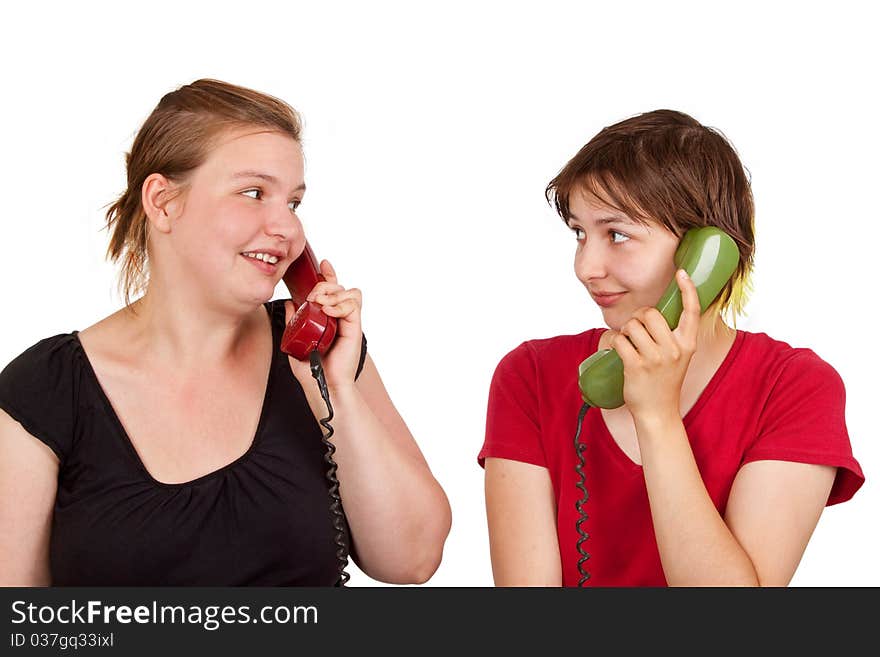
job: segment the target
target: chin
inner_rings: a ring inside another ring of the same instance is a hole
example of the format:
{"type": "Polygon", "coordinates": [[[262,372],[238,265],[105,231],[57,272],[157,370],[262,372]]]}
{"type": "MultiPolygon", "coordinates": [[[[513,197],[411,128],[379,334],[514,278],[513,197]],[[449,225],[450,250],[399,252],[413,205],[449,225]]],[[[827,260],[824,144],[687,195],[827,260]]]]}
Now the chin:
{"type": "Polygon", "coordinates": [[[624,306],[616,305],[612,307],[605,308],[601,308],[604,322],[611,330],[619,331],[624,324],[631,319],[636,311],[645,306],[636,302],[636,304],[630,299],[628,304],[624,306]]]}
{"type": "Polygon", "coordinates": [[[263,296],[254,299],[254,305],[261,305],[268,302],[272,299],[274,291],[273,292],[263,296]]]}
{"type": "Polygon", "coordinates": [[[251,288],[245,296],[249,305],[251,305],[255,307],[263,304],[271,300],[274,294],[274,289],[259,290],[251,288]]]}
{"type": "Polygon", "coordinates": [[[625,316],[619,311],[615,309],[610,310],[603,310],[602,313],[604,322],[609,329],[619,331],[624,322],[630,318],[631,314],[625,316]]]}

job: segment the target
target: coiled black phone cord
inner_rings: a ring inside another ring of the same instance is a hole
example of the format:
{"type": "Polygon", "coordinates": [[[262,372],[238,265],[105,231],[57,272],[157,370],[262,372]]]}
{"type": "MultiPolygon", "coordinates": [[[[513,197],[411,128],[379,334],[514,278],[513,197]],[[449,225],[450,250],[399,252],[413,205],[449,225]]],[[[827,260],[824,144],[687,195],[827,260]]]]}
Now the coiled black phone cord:
{"type": "Polygon", "coordinates": [[[322,431],[322,441],[327,449],[324,459],[328,466],[326,477],[329,483],[330,509],[333,516],[333,526],[336,531],[334,541],[337,547],[336,554],[338,565],[339,576],[335,586],[341,587],[351,578],[344,568],[348,565],[348,547],[345,540],[344,518],[339,490],[339,482],[336,475],[337,465],[333,458],[336,448],[330,440],[334,432],[330,422],[334,415],[324,374],[319,353],[314,349],[310,354],[310,367],[312,376],[317,382],[322,397],[328,409],[328,416],[318,421],[327,431],[325,436],[322,431]]]}
{"type": "Polygon", "coordinates": [[[578,416],[577,429],[574,440],[575,448],[579,463],[574,466],[580,480],[575,484],[583,493],[582,497],[574,503],[579,516],[576,522],[576,531],[579,536],[576,546],[578,552],[581,556],[577,563],[578,572],[581,576],[578,582],[578,587],[583,587],[586,581],[590,578],[590,574],[584,570],[583,564],[591,557],[581,546],[589,538],[589,534],[584,531],[580,526],[589,518],[583,509],[583,505],[588,501],[589,496],[585,486],[585,475],[583,470],[585,462],[583,452],[586,448],[585,444],[579,442],[582,425],[585,415],[590,406],[584,402],[578,416]]]}

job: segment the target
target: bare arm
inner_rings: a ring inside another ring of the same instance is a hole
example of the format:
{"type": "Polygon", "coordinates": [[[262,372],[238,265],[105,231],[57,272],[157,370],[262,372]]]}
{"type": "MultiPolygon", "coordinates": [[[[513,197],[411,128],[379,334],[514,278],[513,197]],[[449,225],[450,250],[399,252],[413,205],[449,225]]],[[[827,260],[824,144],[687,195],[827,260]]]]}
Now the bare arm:
{"type": "MultiPolygon", "coordinates": [[[[392,583],[422,583],[428,580],[439,566],[445,541],[451,526],[451,512],[446,495],[434,477],[408,428],[391,401],[372,359],[367,354],[361,375],[356,380],[356,371],[362,348],[361,313],[362,295],[358,288],[345,289],[338,284],[335,271],[326,259],[319,264],[325,281],[319,282],[308,295],[308,300],[320,304],[323,312],[339,322],[333,345],[321,360],[334,411],[332,442],[336,448],[334,459],[338,465],[339,491],[352,534],[352,556],[364,572],[375,579],[392,583]]],[[[305,391],[312,413],[319,419],[326,416],[326,408],[307,364],[290,358],[291,369],[305,391]]],[[[287,302],[287,321],[294,311],[292,302],[287,302]]]]}
{"type": "Polygon", "coordinates": [[[723,519],[711,501],[698,471],[680,418],[671,418],[664,423],[637,422],[645,477],[657,542],[665,575],[670,586],[786,586],[794,573],[828,498],[836,471],[833,467],[777,461],[759,461],[742,466],[734,482],[723,519]]]}
{"type": "Polygon", "coordinates": [[[763,586],[787,586],[793,576],[828,499],[836,474],[836,467],[780,461],[756,461],[743,466],[735,479],[725,514],[725,520],[731,531],[749,555],[756,571],[759,584],[763,586]]]}
{"type": "Polygon", "coordinates": [[[624,397],[635,424],[658,548],[667,582],[672,586],[697,585],[785,585],[790,581],[827,500],[835,475],[835,468],[778,461],[753,462],[741,468],[732,486],[725,517],[721,518],[702,481],[680,415],[680,393],[687,368],[696,349],[700,320],[700,305],[694,283],[681,271],[676,279],[681,290],[684,309],[678,328],[671,330],[655,308],[638,309],[611,342],[624,361],[624,397]]]}
{"type": "MultiPolygon", "coordinates": [[[[411,433],[390,399],[372,359],[367,355],[362,373],[354,385],[334,387],[330,393],[334,411],[332,440],[337,449],[334,458],[338,465],[340,493],[352,533],[358,566],[371,577],[391,583],[422,583],[428,580],[440,564],[443,547],[451,525],[451,512],[445,493],[432,474],[411,433]]],[[[326,407],[313,380],[300,380],[316,418],[326,417],[326,407]]]]}
{"type": "Polygon", "coordinates": [[[46,586],[50,585],[49,562],[49,544],[51,521],[57,488],[58,458],[51,449],[29,433],[16,421],[0,409],[0,586],[46,586]]]}
{"type": "Polygon", "coordinates": [[[487,458],[485,462],[485,494],[493,575],[496,586],[562,586],[561,562],[555,521],[556,511],[551,480],[547,468],[505,459],[487,458]]]}

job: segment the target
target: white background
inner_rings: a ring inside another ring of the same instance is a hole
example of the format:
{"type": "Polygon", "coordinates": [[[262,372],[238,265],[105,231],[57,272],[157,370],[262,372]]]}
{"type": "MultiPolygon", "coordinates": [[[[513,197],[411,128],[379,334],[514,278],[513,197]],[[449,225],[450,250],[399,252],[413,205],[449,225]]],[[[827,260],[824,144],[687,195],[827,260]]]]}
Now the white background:
{"type": "MultiPolygon", "coordinates": [[[[572,273],[574,240],[542,198],[547,181],[597,130],[630,115],[657,108],[680,109],[729,136],[752,175],[758,237],[754,295],[740,327],[813,349],[842,375],[848,392],[847,419],[852,444],[869,480],[851,502],[826,509],[792,584],[801,586],[880,585],[878,510],[877,371],[878,166],[876,26],[861,3],[730,3],[726,10],[707,3],[445,2],[426,9],[421,3],[151,2],[16,3],[6,8],[0,33],[3,209],[0,268],[3,309],[0,367],[42,337],[86,327],[120,307],[113,268],[104,261],[103,211],[125,186],[124,157],[138,128],[164,93],[200,77],[214,77],[279,96],[303,113],[308,192],[300,213],[315,252],[332,260],[344,285],[363,288],[365,331],[385,384],[453,504],[453,525],[441,567],[428,586],[491,586],[482,472],[474,459],[482,443],[488,385],[497,360],[525,339],[577,332],[601,325],[601,316],[572,273]]],[[[377,585],[354,568],[351,585],[377,585]]]]}

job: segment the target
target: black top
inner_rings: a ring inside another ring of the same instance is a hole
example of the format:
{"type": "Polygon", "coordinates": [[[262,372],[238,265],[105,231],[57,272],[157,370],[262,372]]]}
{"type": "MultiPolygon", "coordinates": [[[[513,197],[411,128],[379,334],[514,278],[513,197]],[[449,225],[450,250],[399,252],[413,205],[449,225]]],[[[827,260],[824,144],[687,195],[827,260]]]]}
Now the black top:
{"type": "MultiPolygon", "coordinates": [[[[186,483],[168,484],[155,481],[146,470],[99,383],[75,332],[43,339],[11,362],[0,374],[0,406],[25,429],[53,449],[61,461],[50,543],[51,585],[114,586],[212,586],[332,586],[338,574],[321,430],[309,407],[303,391],[280,348],[285,316],[283,299],[265,304],[271,318],[274,350],[260,418],[251,446],[240,458],[220,469],[186,483]]],[[[364,338],[358,375],[367,355],[364,338]]]]}

